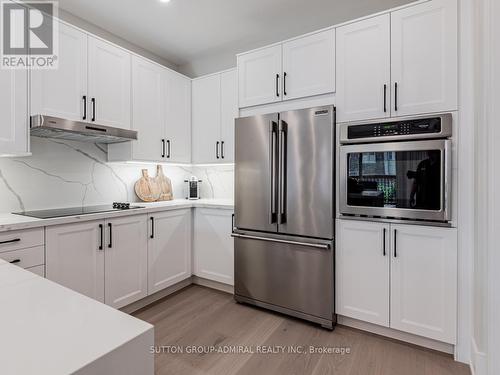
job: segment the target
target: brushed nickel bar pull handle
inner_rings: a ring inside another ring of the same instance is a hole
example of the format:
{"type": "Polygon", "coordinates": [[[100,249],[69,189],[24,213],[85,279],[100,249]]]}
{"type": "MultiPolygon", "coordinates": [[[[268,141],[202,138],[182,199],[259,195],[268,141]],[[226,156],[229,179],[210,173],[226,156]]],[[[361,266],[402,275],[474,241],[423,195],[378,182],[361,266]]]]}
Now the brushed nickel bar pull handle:
{"type": "Polygon", "coordinates": [[[309,243],[297,241],[293,241],[277,239],[263,237],[248,235],[244,235],[235,233],[231,233],[231,237],[235,238],[248,239],[258,240],[268,242],[273,242],[278,243],[289,244],[299,246],[303,246],[321,249],[325,250],[329,250],[331,245],[327,244],[319,244],[309,243]]]}
{"type": "Polygon", "coordinates": [[[270,224],[275,224],[277,221],[277,176],[276,156],[276,152],[278,140],[278,124],[274,121],[270,121],[271,136],[270,141],[270,160],[271,184],[270,207],[270,224]]]}

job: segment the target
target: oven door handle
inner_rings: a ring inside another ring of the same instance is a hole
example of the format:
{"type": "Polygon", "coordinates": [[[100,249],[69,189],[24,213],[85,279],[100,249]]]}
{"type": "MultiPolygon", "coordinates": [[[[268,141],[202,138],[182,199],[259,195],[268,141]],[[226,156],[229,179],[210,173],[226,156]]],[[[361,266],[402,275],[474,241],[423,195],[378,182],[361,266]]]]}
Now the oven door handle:
{"type": "Polygon", "coordinates": [[[451,188],[452,158],[452,147],[451,140],[446,140],[444,143],[444,156],[443,154],[444,161],[442,164],[444,179],[444,192],[442,195],[443,199],[442,206],[444,211],[445,221],[452,221],[451,212],[451,196],[452,192],[451,188]]]}

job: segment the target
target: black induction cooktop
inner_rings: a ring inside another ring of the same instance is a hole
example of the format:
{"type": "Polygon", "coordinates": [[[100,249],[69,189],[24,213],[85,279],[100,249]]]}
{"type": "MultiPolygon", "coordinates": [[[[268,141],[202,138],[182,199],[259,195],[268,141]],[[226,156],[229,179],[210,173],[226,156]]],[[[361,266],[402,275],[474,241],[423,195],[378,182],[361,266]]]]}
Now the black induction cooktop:
{"type": "Polygon", "coordinates": [[[13,213],[14,214],[42,219],[46,219],[62,217],[83,215],[107,212],[130,210],[138,209],[144,207],[138,206],[133,206],[128,203],[114,203],[111,205],[85,206],[81,207],[77,207],[41,210],[20,212],[13,213]]]}

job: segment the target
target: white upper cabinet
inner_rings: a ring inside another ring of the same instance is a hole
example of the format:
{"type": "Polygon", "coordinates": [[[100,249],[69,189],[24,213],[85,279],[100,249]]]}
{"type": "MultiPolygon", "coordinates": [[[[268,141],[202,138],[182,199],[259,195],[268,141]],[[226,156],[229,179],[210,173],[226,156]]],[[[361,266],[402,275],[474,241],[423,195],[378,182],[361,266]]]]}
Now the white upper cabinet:
{"type": "Polygon", "coordinates": [[[187,163],[191,162],[191,80],[178,74],[164,69],[165,84],[166,122],[166,149],[165,158],[167,161],[187,163]]]}
{"type": "Polygon", "coordinates": [[[220,148],[221,100],[221,82],[219,74],[216,74],[194,80],[192,86],[192,125],[193,129],[192,152],[193,162],[198,163],[214,163],[220,161],[220,148]]]}
{"type": "Polygon", "coordinates": [[[221,82],[221,153],[220,157],[222,162],[234,162],[234,135],[235,119],[239,117],[238,100],[238,87],[237,72],[236,69],[224,72],[220,76],[221,82]]]}
{"type": "Polygon", "coordinates": [[[256,51],[237,56],[239,91],[239,106],[240,108],[281,101],[282,99],[281,75],[282,67],[282,47],[281,44],[266,48],[256,51]]]}
{"type": "Polygon", "coordinates": [[[283,43],[282,47],[283,55],[283,82],[282,97],[284,100],[289,99],[293,99],[335,92],[335,29],[331,29],[283,43]]]}
{"type": "Polygon", "coordinates": [[[106,221],[105,267],[105,303],[115,308],[120,308],[134,302],[147,296],[147,273],[148,269],[147,250],[147,217],[144,215],[132,215],[109,220],[106,221]]]}
{"type": "Polygon", "coordinates": [[[390,117],[391,111],[391,98],[390,94],[391,86],[390,57],[390,15],[386,14],[337,28],[337,121],[342,122],[390,117]]]}
{"type": "Polygon", "coordinates": [[[86,34],[63,23],[59,23],[59,45],[58,68],[54,70],[31,70],[31,115],[41,114],[77,121],[86,121],[91,119],[85,104],[91,103],[87,93],[87,34],[86,34]]]}
{"type": "Polygon", "coordinates": [[[392,107],[393,115],[399,116],[441,111],[450,111],[457,110],[457,73],[458,69],[457,14],[457,0],[434,0],[391,13],[391,22],[392,78],[393,84],[392,107]]]}
{"type": "Polygon", "coordinates": [[[457,293],[457,229],[428,227],[405,225],[392,225],[391,268],[391,327],[397,329],[452,344],[456,343],[457,293]]]}
{"type": "Polygon", "coordinates": [[[131,126],[130,120],[131,112],[131,54],[125,50],[90,36],[88,37],[89,73],[89,86],[88,88],[90,100],[89,106],[90,114],[90,121],[98,124],[129,129],[131,126]]]}
{"type": "Polygon", "coordinates": [[[88,222],[48,227],[46,229],[46,275],[48,279],[104,303],[104,266],[105,262],[104,255],[105,251],[104,236],[104,221],[90,221],[88,222]]]}
{"type": "MultiPolygon", "coordinates": [[[[163,80],[163,70],[160,66],[139,57],[134,56],[132,66],[133,96],[132,103],[133,107],[132,128],[138,132],[138,141],[132,142],[133,152],[133,156],[126,157],[132,159],[146,161],[161,161],[166,154],[165,135],[165,99],[163,80]]],[[[129,145],[116,145],[116,148],[131,146],[129,145]]]]}
{"type": "Polygon", "coordinates": [[[336,265],[337,275],[336,312],[341,315],[388,327],[389,323],[389,270],[390,262],[389,239],[389,224],[375,223],[361,221],[337,220],[337,238],[336,265]]]}
{"type": "Polygon", "coordinates": [[[12,70],[0,69],[0,112],[2,116],[2,123],[0,126],[0,154],[21,156],[29,153],[28,96],[28,74],[27,70],[12,70]]]}
{"type": "Polygon", "coordinates": [[[190,277],[191,277],[191,209],[169,211],[151,215],[149,223],[148,262],[148,294],[150,295],[166,288],[190,277]]]}
{"type": "Polygon", "coordinates": [[[237,100],[237,77],[236,70],[230,70],[215,74],[193,80],[192,91],[192,124],[193,128],[192,145],[193,163],[228,163],[234,161],[234,121],[239,115],[237,100]]]}

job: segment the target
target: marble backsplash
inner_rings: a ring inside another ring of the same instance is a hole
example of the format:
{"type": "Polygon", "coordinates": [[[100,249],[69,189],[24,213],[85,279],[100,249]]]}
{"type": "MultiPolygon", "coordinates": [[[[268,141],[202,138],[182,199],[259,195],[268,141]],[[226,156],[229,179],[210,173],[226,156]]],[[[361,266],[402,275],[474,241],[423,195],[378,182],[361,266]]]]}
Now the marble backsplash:
{"type": "MultiPolygon", "coordinates": [[[[64,141],[53,139],[44,139],[31,137],[32,156],[21,158],[0,158],[0,212],[7,212],[88,205],[108,204],[114,201],[138,202],[134,189],[134,184],[141,175],[141,169],[148,169],[151,176],[156,176],[156,166],[152,164],[107,163],[107,146],[85,143],[64,141]]],[[[233,199],[234,165],[226,165],[205,167],[197,166],[172,166],[164,163],[163,168],[165,173],[172,181],[175,200],[185,198],[185,189],[184,180],[193,174],[203,181],[201,185],[201,198],[233,199]]]]}

